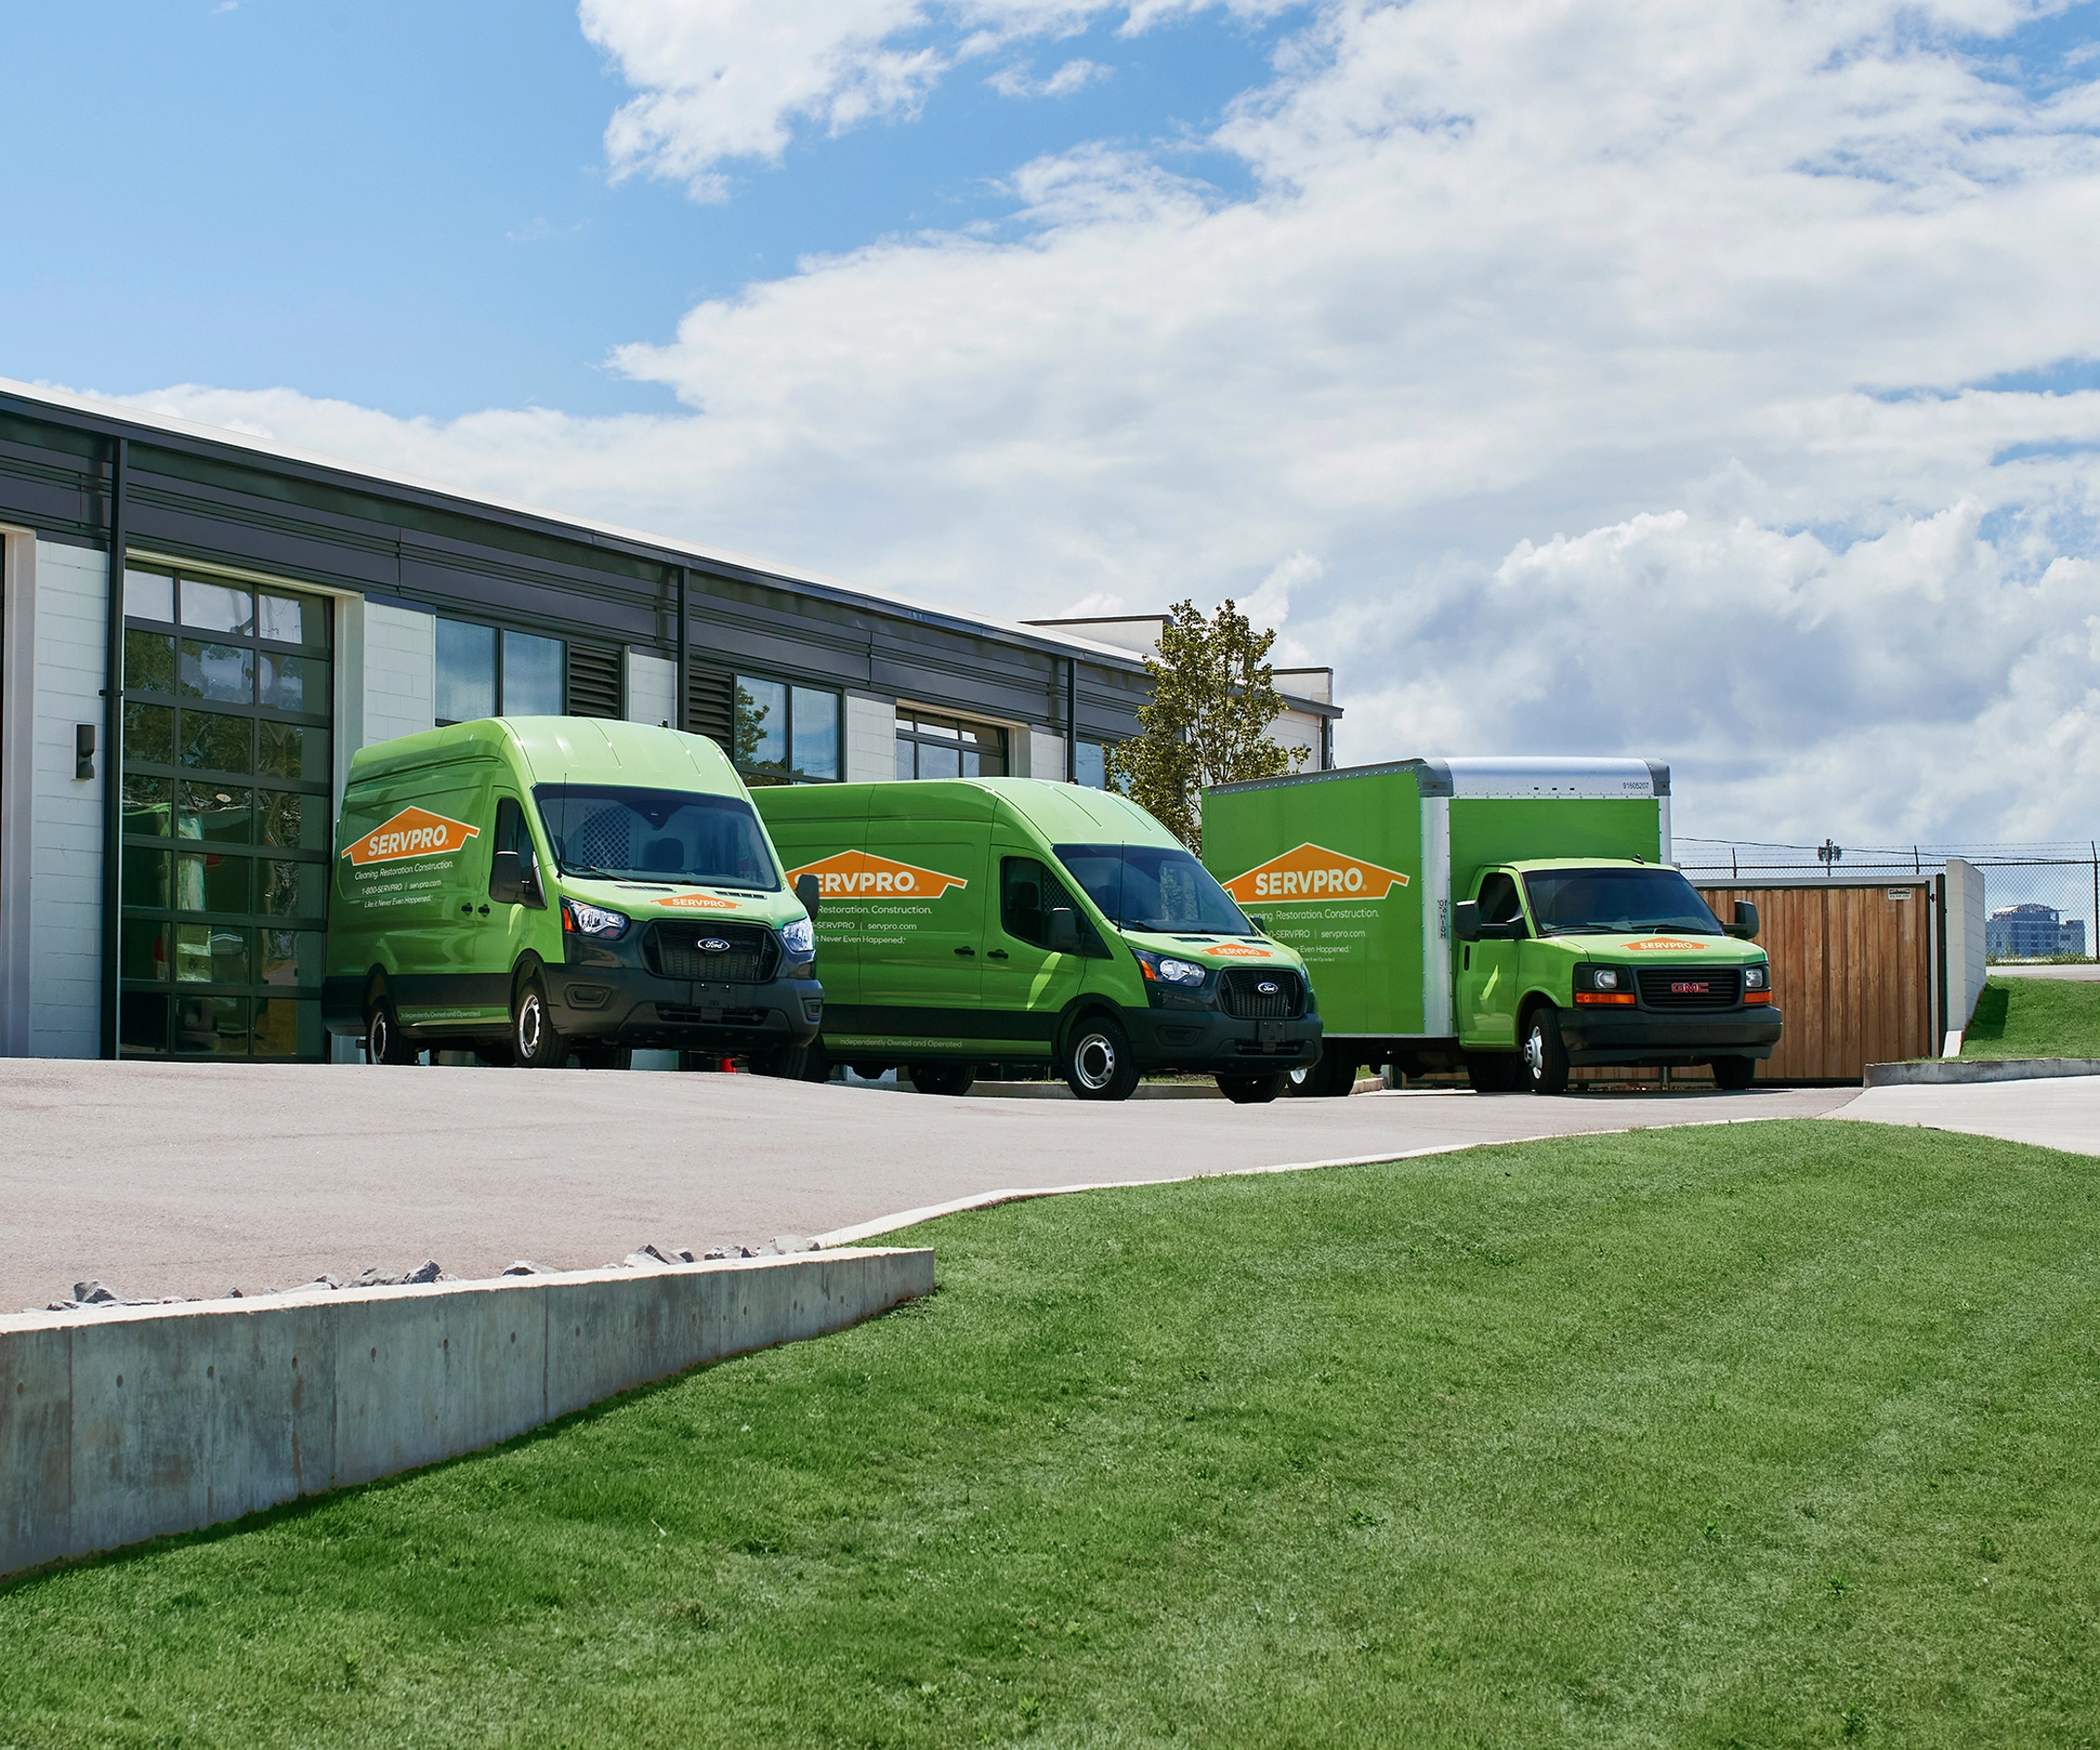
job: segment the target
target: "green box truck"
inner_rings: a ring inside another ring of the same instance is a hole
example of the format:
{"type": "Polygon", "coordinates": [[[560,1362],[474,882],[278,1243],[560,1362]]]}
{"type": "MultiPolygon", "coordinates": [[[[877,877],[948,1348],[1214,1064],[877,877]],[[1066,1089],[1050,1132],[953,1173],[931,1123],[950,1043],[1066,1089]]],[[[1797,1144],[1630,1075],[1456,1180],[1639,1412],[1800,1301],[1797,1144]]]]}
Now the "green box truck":
{"type": "Polygon", "coordinates": [[[364,1037],[372,1062],[410,1063],[425,1046],[473,1050],[486,1061],[531,1067],[624,1067],[636,1046],[751,1057],[755,1068],[807,1045],[822,1019],[810,909],[789,886],[743,783],[713,741],[664,728],[613,720],[524,717],[464,722],[365,748],[354,755],[336,833],[324,992],[324,1018],[331,1032],[364,1037]]]}
{"type": "Polygon", "coordinates": [[[962,1094],[981,1065],[1052,1067],[1080,1099],[1127,1099],[1144,1071],[1175,1069],[1212,1074],[1230,1099],[1257,1102],[1283,1092],[1287,1071],[1318,1062],[1321,1024],[1301,957],[1260,933],[1189,853],[1148,814],[1121,797],[1066,784],[1017,778],[765,788],[753,799],[792,876],[820,883],[819,963],[827,998],[816,1071],[840,1061],[868,1075],[900,1067],[923,1092],[962,1094]]]}
{"type": "Polygon", "coordinates": [[[1391,1065],[1408,1075],[1463,1068],[1476,1090],[1561,1092],[1572,1065],[1709,1066],[1723,1088],[1746,1087],[1780,1036],[1782,1021],[1751,905],[1723,925],[1670,861],[1668,767],[1631,758],[1425,758],[1219,787],[1205,794],[1203,859],[1226,890],[1277,938],[1297,948],[1318,983],[1326,1030],[1323,1062],[1299,1079],[1299,1093],[1348,1094],[1358,1065],[1391,1065]]]}

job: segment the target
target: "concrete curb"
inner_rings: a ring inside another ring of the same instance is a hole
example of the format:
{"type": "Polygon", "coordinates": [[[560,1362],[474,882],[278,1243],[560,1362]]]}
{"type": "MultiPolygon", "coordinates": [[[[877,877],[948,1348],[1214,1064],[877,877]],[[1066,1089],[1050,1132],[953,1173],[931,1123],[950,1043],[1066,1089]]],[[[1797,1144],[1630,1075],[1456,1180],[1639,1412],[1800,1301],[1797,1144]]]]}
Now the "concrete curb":
{"type": "Polygon", "coordinates": [[[1862,1085],[1867,1088],[1917,1085],[1979,1084],[2021,1080],[2100,1075],[2100,1060],[2057,1059],[2003,1060],[1963,1059],[1874,1065],[1867,1067],[1862,1085]]]}
{"type": "Polygon", "coordinates": [[[473,1452],[630,1388],[718,1359],[846,1328],[933,1288],[931,1250],[874,1248],[668,1266],[136,1308],[0,1316],[0,1576],[235,1519],[258,1510],[473,1452]]]}

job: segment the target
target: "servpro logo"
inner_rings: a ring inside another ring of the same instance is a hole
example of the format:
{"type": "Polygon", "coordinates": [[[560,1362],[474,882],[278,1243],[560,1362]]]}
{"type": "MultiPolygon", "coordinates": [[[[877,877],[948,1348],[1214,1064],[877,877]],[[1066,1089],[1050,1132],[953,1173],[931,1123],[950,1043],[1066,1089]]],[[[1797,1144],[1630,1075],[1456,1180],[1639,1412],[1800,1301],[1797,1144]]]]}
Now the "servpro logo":
{"type": "Polygon", "coordinates": [[[1207,948],[1202,952],[1210,957],[1259,960],[1266,961],[1275,958],[1270,951],[1245,945],[1226,944],[1207,948]]]}
{"type": "Polygon", "coordinates": [[[1384,899],[1396,889],[1410,885],[1410,876],[1308,842],[1222,884],[1227,892],[1242,905],[1341,898],[1384,899]]]}
{"type": "Polygon", "coordinates": [[[1624,948],[1630,952],[1672,952],[1676,951],[1704,952],[1712,946],[1709,942],[1663,937],[1655,937],[1627,943],[1624,948]]]}
{"type": "Polygon", "coordinates": [[[685,893],[666,897],[656,901],[659,906],[670,909],[738,910],[738,902],[717,896],[694,893],[685,893]]]}
{"type": "Polygon", "coordinates": [[[805,873],[817,877],[823,899],[852,899],[884,896],[938,898],[952,889],[966,888],[967,880],[858,851],[846,851],[788,871],[790,888],[805,873]]]}
{"type": "Polygon", "coordinates": [[[419,809],[410,807],[350,844],[342,853],[356,867],[461,850],[470,839],[478,836],[480,828],[419,809]]]}

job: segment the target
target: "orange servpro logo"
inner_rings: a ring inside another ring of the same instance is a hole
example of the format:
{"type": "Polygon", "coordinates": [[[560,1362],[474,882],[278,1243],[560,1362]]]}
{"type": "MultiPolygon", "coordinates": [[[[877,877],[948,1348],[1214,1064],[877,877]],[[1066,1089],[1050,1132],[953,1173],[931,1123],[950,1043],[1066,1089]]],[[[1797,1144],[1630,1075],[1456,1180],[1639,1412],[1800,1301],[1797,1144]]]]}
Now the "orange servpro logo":
{"type": "Polygon", "coordinates": [[[677,909],[737,910],[738,905],[736,901],[716,896],[694,893],[683,893],[663,898],[655,902],[663,908],[677,909]]]}
{"type": "Polygon", "coordinates": [[[1206,948],[1203,952],[1209,957],[1263,960],[1270,960],[1274,956],[1268,950],[1238,944],[1225,944],[1206,948]]]}
{"type": "Polygon", "coordinates": [[[1656,937],[1626,943],[1626,951],[1634,952],[1685,951],[1701,952],[1712,947],[1711,942],[1664,937],[1656,937]]]}
{"type": "Polygon", "coordinates": [[[1292,902],[1333,898],[1384,899],[1394,889],[1410,886],[1410,876],[1309,842],[1221,884],[1240,904],[1292,902]]]}
{"type": "Polygon", "coordinates": [[[478,827],[417,808],[408,808],[352,843],[341,854],[357,866],[458,851],[480,832],[478,827]]]}
{"type": "Polygon", "coordinates": [[[885,896],[938,898],[951,889],[966,888],[965,879],[855,850],[843,852],[788,871],[789,887],[804,874],[817,876],[822,898],[844,899],[885,896]]]}

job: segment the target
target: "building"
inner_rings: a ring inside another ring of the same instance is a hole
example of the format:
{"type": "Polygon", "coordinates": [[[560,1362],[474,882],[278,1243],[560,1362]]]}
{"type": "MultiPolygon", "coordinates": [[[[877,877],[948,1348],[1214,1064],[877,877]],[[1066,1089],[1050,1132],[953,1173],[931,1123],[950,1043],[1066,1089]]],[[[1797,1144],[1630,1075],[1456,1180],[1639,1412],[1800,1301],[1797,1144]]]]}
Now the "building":
{"type": "MultiPolygon", "coordinates": [[[[1284,746],[1304,749],[1307,756],[1301,769],[1323,770],[1334,767],[1334,723],[1344,713],[1333,703],[1333,672],[1331,668],[1274,669],[1274,682],[1287,707],[1272,727],[1273,738],[1284,746]]],[[[1023,623],[1126,650],[1141,657],[1156,654],[1166,613],[1031,620],[1023,623]]]]}
{"type": "Polygon", "coordinates": [[[1985,923],[1985,953],[1989,961],[2086,956],[2084,919],[2063,917],[2058,909],[2030,901],[1991,911],[1985,923]]]}
{"type": "Polygon", "coordinates": [[[718,551],[347,466],[250,438],[0,381],[0,1055],[321,1059],[329,1055],[318,1013],[332,822],[351,753],[368,743],[492,712],[559,713],[674,723],[719,740],[754,784],[1003,773],[1099,783],[1102,745],[1133,734],[1147,685],[1138,654],[1068,628],[1006,624],[718,551]]]}

